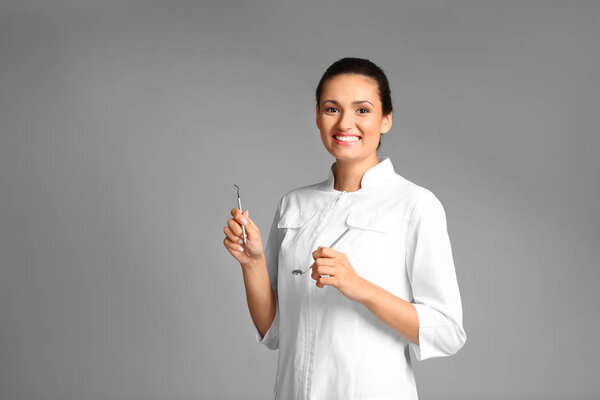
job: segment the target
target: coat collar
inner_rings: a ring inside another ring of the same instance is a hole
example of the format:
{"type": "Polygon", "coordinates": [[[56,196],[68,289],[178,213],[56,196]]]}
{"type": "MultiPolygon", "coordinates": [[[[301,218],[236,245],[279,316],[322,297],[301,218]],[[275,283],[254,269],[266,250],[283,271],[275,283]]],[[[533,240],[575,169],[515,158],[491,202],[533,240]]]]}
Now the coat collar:
{"type": "MultiPolygon", "coordinates": [[[[379,163],[366,171],[362,177],[359,191],[365,188],[375,187],[386,181],[396,174],[390,158],[386,156],[377,156],[379,163]]],[[[328,178],[325,182],[324,185],[326,189],[332,192],[336,192],[341,193],[341,191],[334,189],[336,162],[331,164],[328,178]]]]}

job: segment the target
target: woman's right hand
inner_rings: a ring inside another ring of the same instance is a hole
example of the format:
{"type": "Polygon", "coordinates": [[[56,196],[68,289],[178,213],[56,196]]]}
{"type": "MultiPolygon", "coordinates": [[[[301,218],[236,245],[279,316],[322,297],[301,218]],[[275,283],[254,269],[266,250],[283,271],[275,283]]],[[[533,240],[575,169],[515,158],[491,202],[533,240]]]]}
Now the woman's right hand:
{"type": "Polygon", "coordinates": [[[261,236],[259,229],[249,217],[247,209],[242,213],[238,207],[231,210],[232,218],[228,219],[224,232],[226,236],[223,243],[226,248],[229,252],[239,263],[243,265],[259,259],[263,256],[263,246],[261,236]],[[247,247],[248,255],[244,249],[242,225],[245,226],[247,247]]]}

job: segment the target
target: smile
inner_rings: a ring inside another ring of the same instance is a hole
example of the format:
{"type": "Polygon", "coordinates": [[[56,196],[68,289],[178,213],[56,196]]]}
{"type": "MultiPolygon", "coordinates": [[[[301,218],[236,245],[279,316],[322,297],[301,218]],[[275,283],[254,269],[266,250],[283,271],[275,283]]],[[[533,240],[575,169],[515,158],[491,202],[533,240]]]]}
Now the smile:
{"type": "Polygon", "coordinates": [[[340,136],[334,135],[333,138],[335,143],[340,145],[347,146],[351,146],[357,143],[361,140],[360,137],[356,136],[352,136],[344,135],[340,136]]]}

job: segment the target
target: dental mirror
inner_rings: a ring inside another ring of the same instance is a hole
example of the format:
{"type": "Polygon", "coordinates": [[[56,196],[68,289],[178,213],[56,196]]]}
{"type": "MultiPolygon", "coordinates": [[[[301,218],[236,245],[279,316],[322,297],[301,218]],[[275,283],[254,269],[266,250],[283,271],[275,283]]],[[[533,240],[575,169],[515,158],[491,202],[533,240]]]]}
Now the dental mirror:
{"type": "MultiPolygon", "coordinates": [[[[303,271],[300,269],[296,269],[292,271],[292,274],[297,275],[302,275],[309,271],[315,264],[314,262],[313,264],[304,271],[303,271]]],[[[328,247],[333,248],[338,241],[350,230],[350,227],[349,227],[328,247]]]]}

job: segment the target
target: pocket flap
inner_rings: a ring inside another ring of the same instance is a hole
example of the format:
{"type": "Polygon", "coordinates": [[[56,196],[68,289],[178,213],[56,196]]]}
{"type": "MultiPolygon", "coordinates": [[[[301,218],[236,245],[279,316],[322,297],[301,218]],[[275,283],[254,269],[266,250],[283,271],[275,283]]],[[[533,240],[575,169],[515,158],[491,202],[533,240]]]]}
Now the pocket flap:
{"type": "Polygon", "coordinates": [[[277,223],[278,228],[298,228],[302,226],[317,214],[317,210],[312,210],[293,208],[285,211],[281,218],[277,223]]]}
{"type": "Polygon", "coordinates": [[[368,209],[369,210],[361,209],[352,209],[349,214],[346,220],[346,224],[354,228],[370,230],[381,232],[387,232],[398,226],[404,219],[403,217],[391,214],[389,211],[368,209]]]}

